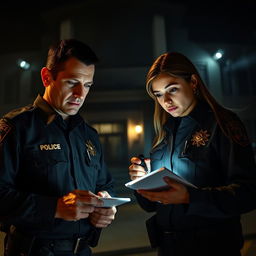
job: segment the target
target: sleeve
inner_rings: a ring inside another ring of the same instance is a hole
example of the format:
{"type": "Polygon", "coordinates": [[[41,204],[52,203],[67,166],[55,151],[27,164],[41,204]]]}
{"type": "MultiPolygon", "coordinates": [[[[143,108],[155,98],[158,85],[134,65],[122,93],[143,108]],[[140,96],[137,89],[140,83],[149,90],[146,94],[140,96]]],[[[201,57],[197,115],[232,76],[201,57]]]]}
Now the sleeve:
{"type": "Polygon", "coordinates": [[[190,195],[190,203],[188,209],[187,214],[198,215],[206,217],[214,217],[223,218],[237,216],[256,209],[256,166],[253,151],[248,139],[244,139],[247,137],[246,131],[240,120],[237,120],[235,128],[236,132],[236,142],[226,137],[218,127],[215,136],[216,148],[216,152],[218,152],[220,161],[220,169],[224,174],[226,181],[224,186],[208,187],[197,189],[189,189],[190,195]]]}
{"type": "Polygon", "coordinates": [[[134,194],[137,200],[137,201],[141,208],[147,212],[155,212],[157,209],[157,204],[159,203],[153,202],[143,197],[135,191],[134,194]]]}
{"type": "Polygon", "coordinates": [[[0,221],[5,223],[14,224],[21,223],[36,226],[40,225],[43,226],[46,224],[53,223],[57,202],[57,198],[41,196],[41,195],[30,193],[29,190],[27,192],[19,190],[17,181],[20,174],[20,167],[22,156],[20,149],[20,140],[17,135],[17,128],[8,121],[1,118],[0,123],[0,132],[1,136],[0,141],[0,205],[1,203],[0,212],[0,221]]]}

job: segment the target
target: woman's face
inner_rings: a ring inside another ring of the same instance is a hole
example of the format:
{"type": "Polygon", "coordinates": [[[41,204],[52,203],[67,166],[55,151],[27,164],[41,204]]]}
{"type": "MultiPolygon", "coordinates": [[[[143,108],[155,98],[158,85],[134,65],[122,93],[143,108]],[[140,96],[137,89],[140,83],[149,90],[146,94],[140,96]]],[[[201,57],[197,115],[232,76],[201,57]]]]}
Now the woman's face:
{"type": "Polygon", "coordinates": [[[191,77],[191,81],[189,82],[181,78],[174,77],[168,74],[164,73],[159,75],[153,80],[152,85],[152,90],[158,102],[164,110],[170,114],[174,117],[180,117],[188,115],[192,111],[195,106],[197,101],[194,92],[196,88],[197,84],[197,79],[193,74],[191,77]]]}

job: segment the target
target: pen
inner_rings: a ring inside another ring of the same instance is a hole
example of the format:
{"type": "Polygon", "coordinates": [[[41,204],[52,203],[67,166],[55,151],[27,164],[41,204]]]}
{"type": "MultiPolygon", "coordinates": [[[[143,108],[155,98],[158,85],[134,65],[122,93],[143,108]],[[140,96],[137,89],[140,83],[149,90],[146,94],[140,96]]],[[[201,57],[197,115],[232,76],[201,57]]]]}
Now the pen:
{"type": "Polygon", "coordinates": [[[91,157],[89,152],[88,149],[86,149],[89,160],[90,161],[91,161],[91,157]]]}
{"type": "Polygon", "coordinates": [[[149,171],[146,164],[145,159],[146,159],[144,155],[142,154],[141,153],[138,157],[141,161],[142,162],[138,165],[141,165],[143,168],[144,166],[144,168],[147,174],[148,172],[149,174],[149,171]]]}

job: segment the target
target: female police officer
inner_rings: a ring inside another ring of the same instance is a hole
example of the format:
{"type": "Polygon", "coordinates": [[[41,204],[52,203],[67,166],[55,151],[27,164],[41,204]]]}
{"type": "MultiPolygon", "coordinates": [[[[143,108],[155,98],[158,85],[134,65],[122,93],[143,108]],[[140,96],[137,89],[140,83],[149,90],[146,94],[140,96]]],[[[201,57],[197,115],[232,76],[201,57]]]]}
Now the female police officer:
{"type": "MultiPolygon", "coordinates": [[[[152,246],[157,248],[160,256],[208,255],[206,256],[227,255],[238,256],[243,245],[243,240],[240,219],[240,215],[256,208],[256,170],[253,152],[243,125],[237,115],[218,104],[205,86],[196,69],[189,59],[180,53],[173,52],[163,54],[156,59],[148,72],[146,85],[148,94],[155,100],[154,124],[156,135],[150,157],[146,162],[152,171],[164,166],[181,176],[198,187],[198,189],[189,188],[166,177],[165,182],[170,185],[168,190],[158,192],[154,191],[139,190],[135,193],[139,203],[144,210],[157,213],[147,221],[147,228],[152,246]]],[[[141,160],[137,157],[132,157],[129,169],[131,180],[145,175],[145,171],[141,165],[141,160]]]]}

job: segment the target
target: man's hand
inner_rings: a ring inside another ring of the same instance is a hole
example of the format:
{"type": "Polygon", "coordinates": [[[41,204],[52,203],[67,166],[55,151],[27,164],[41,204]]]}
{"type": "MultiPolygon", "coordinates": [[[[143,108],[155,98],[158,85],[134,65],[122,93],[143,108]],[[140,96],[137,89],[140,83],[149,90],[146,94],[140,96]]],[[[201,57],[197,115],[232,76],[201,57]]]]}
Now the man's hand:
{"type": "MultiPolygon", "coordinates": [[[[99,207],[95,207],[93,212],[90,213],[89,217],[91,224],[95,226],[95,227],[102,228],[106,227],[111,224],[115,217],[115,215],[117,211],[116,207],[106,208],[99,207]]],[[[103,197],[111,197],[108,193],[107,191],[102,191],[98,193],[98,196],[103,197]]]]}
{"type": "Polygon", "coordinates": [[[88,218],[89,214],[93,212],[95,208],[95,207],[99,207],[103,204],[101,200],[97,198],[99,197],[98,196],[89,191],[79,190],[73,190],[75,191],[71,192],[64,196],[58,199],[56,212],[55,214],[55,218],[60,218],[69,221],[76,221],[84,218],[88,218]]]}

